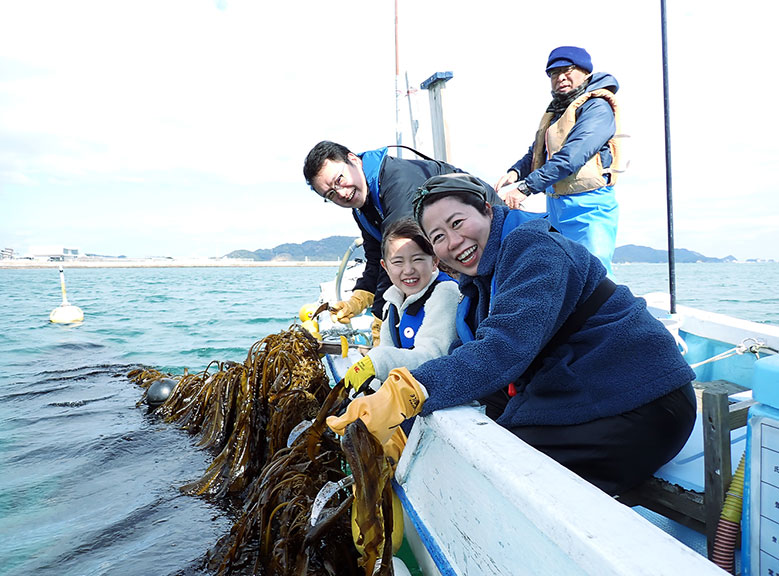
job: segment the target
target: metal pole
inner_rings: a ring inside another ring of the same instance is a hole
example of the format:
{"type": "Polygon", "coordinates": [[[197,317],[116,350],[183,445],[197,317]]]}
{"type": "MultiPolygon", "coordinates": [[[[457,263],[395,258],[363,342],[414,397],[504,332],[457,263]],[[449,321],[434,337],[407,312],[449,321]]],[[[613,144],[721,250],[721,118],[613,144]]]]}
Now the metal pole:
{"type": "MultiPolygon", "coordinates": [[[[399,124],[399,118],[400,114],[399,110],[400,106],[399,91],[399,61],[398,38],[398,0],[395,0],[395,19],[394,23],[395,31],[395,88],[396,110],[395,127],[396,125],[396,144],[400,147],[402,144],[402,135],[399,124]]],[[[402,157],[402,148],[397,147],[398,157],[402,157]]]]}
{"type": "Polygon", "coordinates": [[[446,137],[446,124],[444,118],[442,99],[441,92],[446,82],[453,77],[453,72],[437,72],[430,77],[421,84],[421,88],[429,91],[429,96],[431,120],[433,134],[434,158],[438,160],[447,161],[447,151],[448,147],[446,137]]]}
{"type": "Polygon", "coordinates": [[[408,79],[408,74],[406,70],[405,74],[406,88],[406,96],[408,101],[409,111],[409,116],[411,128],[412,142],[412,147],[416,149],[417,148],[416,137],[418,122],[414,120],[413,115],[411,96],[412,92],[411,92],[408,79]]]}
{"type": "Polygon", "coordinates": [[[674,314],[676,310],[675,254],[674,241],[673,214],[672,183],[671,154],[670,123],[668,78],[667,34],[666,23],[666,0],[661,0],[662,61],[664,106],[665,144],[666,178],[666,192],[668,243],[669,288],[670,300],[670,313],[674,314]]]}

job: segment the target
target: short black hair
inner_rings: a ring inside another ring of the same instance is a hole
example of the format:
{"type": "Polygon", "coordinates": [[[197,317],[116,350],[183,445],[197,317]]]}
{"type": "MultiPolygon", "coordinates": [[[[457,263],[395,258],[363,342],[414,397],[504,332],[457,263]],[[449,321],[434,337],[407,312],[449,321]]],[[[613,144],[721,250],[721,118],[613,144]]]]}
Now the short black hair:
{"type": "Polygon", "coordinates": [[[321,141],[312,148],[307,155],[305,160],[303,173],[307,184],[313,188],[311,182],[321,170],[323,165],[327,160],[348,162],[348,156],[351,152],[348,148],[340,144],[329,141],[321,141]]]}

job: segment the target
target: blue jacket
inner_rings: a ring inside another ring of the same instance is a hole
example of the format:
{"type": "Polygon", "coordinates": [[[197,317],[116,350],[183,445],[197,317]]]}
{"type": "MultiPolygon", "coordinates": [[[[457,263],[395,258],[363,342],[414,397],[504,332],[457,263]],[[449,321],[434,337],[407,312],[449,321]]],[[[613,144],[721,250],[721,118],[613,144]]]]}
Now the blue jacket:
{"type": "MultiPolygon", "coordinates": [[[[463,171],[451,165],[441,161],[403,159],[390,156],[385,148],[360,153],[363,164],[363,170],[369,188],[365,205],[358,211],[353,209],[353,215],[362,233],[366,263],[363,275],[356,281],[355,288],[373,293],[375,297],[372,312],[378,318],[382,317],[384,304],[383,293],[391,284],[385,272],[380,266],[381,254],[381,235],[386,226],[399,219],[412,217],[412,200],[419,186],[432,176],[463,171]]],[[[489,185],[484,183],[489,190],[488,201],[494,205],[503,203],[489,185]]]]}
{"type": "MultiPolygon", "coordinates": [[[[612,158],[607,143],[616,132],[616,124],[613,111],[610,105],[601,98],[590,98],[577,111],[577,120],[569,135],[563,148],[537,170],[531,172],[532,160],[532,143],[527,153],[510,168],[519,174],[520,179],[524,179],[530,190],[535,193],[544,192],[548,187],[579,170],[587,161],[597,153],[601,153],[601,161],[604,168],[611,166],[612,158]]],[[[604,73],[594,73],[586,90],[607,89],[616,94],[619,88],[618,82],[612,75],[604,73]]]]}
{"type": "MultiPolygon", "coordinates": [[[[509,233],[501,244],[501,234],[507,207],[495,207],[489,238],[475,276],[460,275],[460,291],[472,300],[471,324],[476,339],[468,343],[454,342],[449,355],[426,362],[411,373],[427,389],[428,395],[421,414],[477,400],[520,380],[525,370],[581,302],[587,299],[606,274],[603,265],[582,246],[550,231],[548,222],[542,219],[531,220],[509,233]],[[497,293],[490,295],[493,274],[497,293]]],[[[627,286],[620,286],[568,341],[551,351],[538,371],[511,399],[497,422],[505,426],[577,424],[630,411],[691,382],[696,375],[681,356],[669,331],[647,311],[644,299],[634,297],[627,286]]]]}

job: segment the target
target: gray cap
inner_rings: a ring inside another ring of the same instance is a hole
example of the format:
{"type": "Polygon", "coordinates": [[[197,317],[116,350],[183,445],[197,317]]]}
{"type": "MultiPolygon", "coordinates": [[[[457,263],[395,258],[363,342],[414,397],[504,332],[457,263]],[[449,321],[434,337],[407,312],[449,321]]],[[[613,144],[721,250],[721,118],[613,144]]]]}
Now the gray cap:
{"type": "Polygon", "coordinates": [[[487,193],[481,181],[470,174],[464,173],[452,173],[434,176],[425,181],[418,189],[412,201],[414,218],[419,224],[423,207],[427,199],[435,195],[449,195],[453,193],[461,193],[463,192],[472,194],[486,203],[487,193]]]}

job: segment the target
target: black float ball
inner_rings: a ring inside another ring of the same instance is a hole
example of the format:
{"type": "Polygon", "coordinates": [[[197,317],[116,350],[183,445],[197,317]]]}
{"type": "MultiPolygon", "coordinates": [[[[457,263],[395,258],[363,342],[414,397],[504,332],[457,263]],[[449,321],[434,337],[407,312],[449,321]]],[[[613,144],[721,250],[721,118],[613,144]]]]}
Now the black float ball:
{"type": "Polygon", "coordinates": [[[146,399],[147,403],[151,408],[155,408],[162,404],[169,396],[176,384],[176,381],[168,378],[164,378],[156,381],[151,384],[148,389],[146,399]]]}

